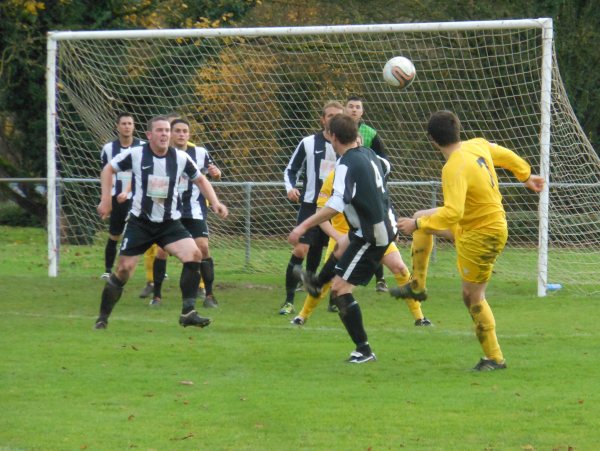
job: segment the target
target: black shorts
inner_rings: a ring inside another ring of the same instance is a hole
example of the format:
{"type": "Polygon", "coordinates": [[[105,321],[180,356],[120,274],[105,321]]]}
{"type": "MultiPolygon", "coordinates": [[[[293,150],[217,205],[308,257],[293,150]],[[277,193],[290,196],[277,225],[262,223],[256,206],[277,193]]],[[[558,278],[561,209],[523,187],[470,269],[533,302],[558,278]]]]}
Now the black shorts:
{"type": "Polygon", "coordinates": [[[335,273],[352,285],[367,285],[370,281],[381,261],[389,245],[381,246],[376,246],[363,240],[355,235],[349,234],[350,241],[348,247],[335,266],[335,273]]]}
{"type": "Polygon", "coordinates": [[[205,219],[183,218],[182,217],[181,222],[191,235],[194,239],[197,238],[208,238],[209,234],[208,227],[207,223],[205,219]]]}
{"type": "Polygon", "coordinates": [[[133,256],[141,255],[155,243],[162,248],[171,243],[187,238],[191,238],[190,234],[182,224],[180,220],[171,220],[160,223],[156,223],[138,218],[130,214],[120,248],[120,255],[133,256]]]}
{"type": "MultiPolygon", "coordinates": [[[[311,246],[327,246],[329,238],[322,230],[319,226],[317,226],[310,229],[302,236],[300,238],[299,242],[311,246]]],[[[316,204],[306,203],[302,202],[297,217],[297,226],[316,212],[316,204]]]]}
{"type": "Polygon", "coordinates": [[[112,196],[112,210],[110,215],[109,224],[109,234],[117,236],[122,234],[126,223],[128,214],[131,207],[131,199],[127,199],[124,203],[120,203],[117,202],[116,196],[112,196]]]}

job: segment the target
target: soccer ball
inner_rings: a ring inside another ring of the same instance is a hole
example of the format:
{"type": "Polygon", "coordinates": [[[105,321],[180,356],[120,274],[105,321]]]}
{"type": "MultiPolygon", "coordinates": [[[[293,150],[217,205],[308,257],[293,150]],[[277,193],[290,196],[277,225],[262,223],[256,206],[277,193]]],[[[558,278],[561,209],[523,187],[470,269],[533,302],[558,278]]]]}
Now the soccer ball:
{"type": "Polygon", "coordinates": [[[404,89],[412,83],[416,74],[416,70],[414,65],[410,59],[402,56],[397,56],[388,60],[383,69],[383,79],[389,84],[400,89],[404,89]]]}

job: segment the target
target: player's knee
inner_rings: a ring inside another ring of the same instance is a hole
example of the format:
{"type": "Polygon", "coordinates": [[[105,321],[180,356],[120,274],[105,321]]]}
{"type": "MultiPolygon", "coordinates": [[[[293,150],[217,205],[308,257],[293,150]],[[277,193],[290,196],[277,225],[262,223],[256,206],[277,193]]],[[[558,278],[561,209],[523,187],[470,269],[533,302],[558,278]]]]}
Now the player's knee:
{"type": "Polygon", "coordinates": [[[308,252],[309,246],[305,243],[297,243],[294,247],[292,251],[292,254],[296,257],[304,259],[306,256],[308,252]]]}
{"type": "Polygon", "coordinates": [[[196,248],[192,250],[192,252],[190,260],[195,262],[199,262],[202,260],[203,256],[203,254],[201,250],[197,247],[196,248]]]}
{"type": "Polygon", "coordinates": [[[395,259],[390,263],[386,264],[386,265],[390,271],[394,274],[399,274],[405,277],[409,274],[409,271],[406,265],[401,258],[397,258],[399,259],[395,259]]]}
{"type": "Polygon", "coordinates": [[[123,285],[125,285],[129,279],[134,269],[134,267],[128,264],[118,264],[116,271],[115,269],[115,274],[120,281],[121,281],[123,285]]]}
{"type": "Polygon", "coordinates": [[[346,293],[346,294],[334,297],[333,301],[338,308],[340,316],[346,316],[350,307],[356,303],[356,302],[351,293],[346,293]]]}

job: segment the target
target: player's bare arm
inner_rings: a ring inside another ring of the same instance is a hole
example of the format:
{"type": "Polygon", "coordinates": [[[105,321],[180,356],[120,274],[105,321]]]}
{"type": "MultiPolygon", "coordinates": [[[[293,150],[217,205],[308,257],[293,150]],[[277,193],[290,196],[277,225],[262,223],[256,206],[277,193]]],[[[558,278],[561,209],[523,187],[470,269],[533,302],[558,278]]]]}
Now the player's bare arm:
{"type": "Polygon", "coordinates": [[[219,181],[222,175],[221,171],[215,164],[211,163],[210,163],[207,168],[208,175],[214,180],[219,181]]]}
{"type": "Polygon", "coordinates": [[[101,199],[99,204],[97,210],[99,214],[103,220],[108,218],[112,210],[112,198],[111,193],[113,176],[116,172],[113,167],[108,163],[103,169],[100,176],[101,186],[101,199]]]}
{"type": "Polygon", "coordinates": [[[201,192],[211,205],[211,209],[220,217],[225,220],[228,214],[228,210],[226,206],[220,202],[211,184],[204,175],[199,175],[201,176],[192,182],[197,185],[201,192]]]}
{"type": "Polygon", "coordinates": [[[417,220],[412,218],[402,217],[397,220],[397,226],[400,231],[405,235],[411,235],[416,229],[417,231],[417,220]]]}
{"type": "Polygon", "coordinates": [[[295,203],[298,203],[300,199],[300,192],[298,189],[294,188],[292,188],[289,192],[288,190],[287,196],[289,200],[295,203]]]}
{"type": "Polygon", "coordinates": [[[340,238],[342,235],[335,229],[330,221],[323,221],[319,226],[323,231],[328,236],[333,239],[337,242],[340,238]]]}
{"type": "Polygon", "coordinates": [[[131,181],[129,181],[125,187],[124,187],[122,192],[117,195],[117,202],[120,203],[124,203],[128,198],[131,191],[131,181]]]}
{"type": "Polygon", "coordinates": [[[530,175],[529,179],[524,182],[525,187],[535,192],[541,192],[545,184],[545,182],[544,178],[538,175],[537,175],[531,174],[533,175],[530,175]]]}
{"type": "Polygon", "coordinates": [[[335,216],[339,212],[329,207],[325,206],[319,210],[300,224],[294,228],[288,237],[288,242],[293,245],[296,245],[299,241],[300,237],[304,235],[308,230],[324,222],[329,220],[335,216]]]}

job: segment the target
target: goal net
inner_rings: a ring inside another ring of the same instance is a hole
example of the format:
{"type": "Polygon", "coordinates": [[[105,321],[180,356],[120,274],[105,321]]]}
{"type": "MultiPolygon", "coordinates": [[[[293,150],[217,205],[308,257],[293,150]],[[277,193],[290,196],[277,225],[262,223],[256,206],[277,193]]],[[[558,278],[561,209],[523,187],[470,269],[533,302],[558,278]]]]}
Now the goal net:
{"type": "MultiPolygon", "coordinates": [[[[532,194],[507,173],[499,169],[510,234],[509,243],[496,268],[502,277],[519,281],[538,281],[538,293],[544,295],[548,281],[588,292],[600,291],[598,271],[600,260],[600,162],[572,112],[553,53],[551,19],[508,21],[284,28],[166,30],[50,33],[48,44],[49,138],[49,224],[49,257],[56,266],[59,243],[84,244],[106,239],[106,226],[94,211],[99,199],[100,150],[103,144],[116,138],[114,125],[118,112],[132,112],[137,122],[137,135],[143,139],[146,121],[155,115],[175,112],[191,122],[192,142],[209,147],[224,177],[214,186],[231,213],[225,222],[209,214],[211,246],[220,270],[283,272],[291,250],[285,239],[295,224],[297,206],[287,201],[282,174],[296,145],[303,137],[318,131],[321,106],[328,100],[344,101],[352,93],[364,97],[365,121],[379,131],[393,166],[389,187],[398,216],[442,203],[440,177],[443,160],[427,141],[425,126],[431,112],[442,109],[454,110],[462,120],[465,138],[481,136],[515,150],[551,181],[543,195],[532,194]],[[402,92],[383,82],[382,67],[391,56],[408,56],[417,68],[416,81],[402,92]]],[[[401,240],[401,251],[408,260],[409,240],[401,240]]],[[[452,247],[440,241],[439,249],[452,247]]],[[[443,271],[455,271],[451,264],[443,271]]]]}

